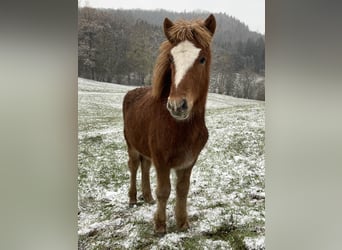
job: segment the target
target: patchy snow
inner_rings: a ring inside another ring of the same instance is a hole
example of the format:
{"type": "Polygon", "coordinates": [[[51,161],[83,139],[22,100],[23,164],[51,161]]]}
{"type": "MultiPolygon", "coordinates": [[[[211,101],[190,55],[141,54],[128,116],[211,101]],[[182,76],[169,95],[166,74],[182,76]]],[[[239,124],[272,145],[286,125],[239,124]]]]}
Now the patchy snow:
{"type": "MultiPolygon", "coordinates": [[[[213,93],[209,93],[207,100],[206,108],[209,109],[221,109],[228,108],[236,106],[246,105],[253,104],[251,105],[258,103],[258,101],[245,99],[237,98],[225,95],[217,94],[213,93]]],[[[265,102],[259,102],[262,104],[265,102]]]]}
{"type": "Polygon", "coordinates": [[[256,238],[250,238],[246,237],[244,240],[244,242],[247,248],[253,250],[261,250],[265,249],[265,238],[263,235],[262,237],[256,238]]]}
{"type": "MultiPolygon", "coordinates": [[[[79,214],[78,219],[79,249],[95,249],[99,248],[126,249],[235,249],[230,239],[237,237],[246,249],[264,249],[265,220],[264,119],[264,102],[242,99],[216,94],[208,94],[206,121],[209,132],[209,140],[201,153],[193,170],[188,201],[188,211],[191,228],[186,232],[177,232],[173,209],[175,198],[174,185],[167,205],[168,225],[168,234],[161,238],[154,236],[152,220],[156,205],[140,204],[132,208],[128,207],[129,172],[127,166],[127,154],[125,142],[123,137],[122,102],[125,93],[134,87],[98,82],[79,78],[79,214]]],[[[151,189],[155,189],[156,183],[155,170],[151,168],[151,189]]],[[[138,183],[138,197],[141,193],[139,182],[140,178],[140,170],[137,177],[138,183]]]]}

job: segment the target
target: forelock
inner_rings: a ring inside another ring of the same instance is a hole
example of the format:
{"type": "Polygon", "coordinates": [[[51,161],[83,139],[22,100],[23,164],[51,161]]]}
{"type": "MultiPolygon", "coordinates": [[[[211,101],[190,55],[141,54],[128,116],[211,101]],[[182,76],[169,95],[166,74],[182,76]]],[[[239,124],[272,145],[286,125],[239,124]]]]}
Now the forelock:
{"type": "Polygon", "coordinates": [[[201,48],[205,48],[209,47],[211,42],[212,36],[210,32],[206,29],[202,21],[199,20],[193,21],[180,20],[180,21],[175,22],[168,32],[169,32],[170,39],[173,44],[176,44],[183,41],[187,40],[195,44],[198,44],[201,48]]]}

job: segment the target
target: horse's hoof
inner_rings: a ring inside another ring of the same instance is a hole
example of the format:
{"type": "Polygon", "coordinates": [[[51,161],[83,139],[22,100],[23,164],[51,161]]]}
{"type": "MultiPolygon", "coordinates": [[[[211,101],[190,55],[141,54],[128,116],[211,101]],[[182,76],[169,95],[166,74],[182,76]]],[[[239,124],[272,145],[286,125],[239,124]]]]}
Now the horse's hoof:
{"type": "Polygon", "coordinates": [[[133,208],[133,207],[137,206],[137,202],[130,202],[129,204],[129,208],[133,208]]]}
{"type": "Polygon", "coordinates": [[[160,238],[164,237],[166,234],[166,230],[160,231],[159,232],[155,230],[154,231],[154,235],[160,238]]]}
{"type": "Polygon", "coordinates": [[[151,205],[155,204],[157,202],[153,199],[150,200],[145,202],[151,205]]]}
{"type": "Polygon", "coordinates": [[[190,227],[190,225],[188,221],[185,221],[185,222],[178,225],[179,232],[180,231],[187,231],[190,227]]]}
{"type": "Polygon", "coordinates": [[[166,234],[166,232],[156,232],[155,230],[154,234],[155,236],[161,238],[165,236],[166,234]]]}
{"type": "Polygon", "coordinates": [[[153,196],[150,196],[144,197],[142,194],[138,199],[145,202],[145,203],[150,204],[154,204],[157,202],[151,197],[153,196]]]}
{"type": "Polygon", "coordinates": [[[166,227],[165,223],[156,223],[154,227],[154,231],[155,235],[161,237],[165,235],[166,233],[166,227]]]}

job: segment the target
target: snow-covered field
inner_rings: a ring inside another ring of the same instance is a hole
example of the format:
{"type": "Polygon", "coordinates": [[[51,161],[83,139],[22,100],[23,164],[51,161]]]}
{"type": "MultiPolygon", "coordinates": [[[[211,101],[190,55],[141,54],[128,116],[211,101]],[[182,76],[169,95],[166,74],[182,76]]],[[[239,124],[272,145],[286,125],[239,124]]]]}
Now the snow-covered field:
{"type": "MultiPolygon", "coordinates": [[[[126,147],[123,135],[122,104],[123,96],[131,87],[93,81],[79,78],[78,118],[79,122],[79,198],[78,202],[79,210],[78,221],[79,249],[265,249],[265,171],[264,166],[265,106],[264,102],[240,99],[216,94],[209,94],[207,105],[206,121],[209,132],[209,139],[192,172],[190,190],[188,198],[188,209],[191,228],[188,232],[177,232],[173,210],[175,202],[175,192],[172,188],[167,210],[168,218],[168,234],[161,238],[154,236],[152,218],[157,205],[142,204],[133,208],[128,208],[128,198],[129,176],[126,147]]],[[[155,170],[151,169],[151,186],[155,189],[155,170]]]]}

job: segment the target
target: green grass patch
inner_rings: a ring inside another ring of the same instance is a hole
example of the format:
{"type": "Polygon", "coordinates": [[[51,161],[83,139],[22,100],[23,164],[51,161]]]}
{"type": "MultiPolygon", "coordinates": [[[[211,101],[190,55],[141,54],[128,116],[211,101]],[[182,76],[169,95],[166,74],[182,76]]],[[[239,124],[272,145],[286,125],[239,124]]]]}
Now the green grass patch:
{"type": "MultiPolygon", "coordinates": [[[[168,202],[168,211],[167,230],[170,234],[161,238],[154,235],[153,222],[145,213],[153,213],[156,207],[148,208],[143,205],[128,210],[128,201],[129,173],[127,165],[128,156],[123,134],[122,110],[114,107],[121,107],[124,91],[117,92],[114,86],[101,89],[101,82],[97,85],[82,83],[79,90],[85,92],[79,95],[79,152],[78,156],[79,184],[79,225],[81,232],[89,232],[79,236],[79,249],[152,249],[204,249],[221,249],[229,246],[235,249],[246,249],[244,241],[246,237],[257,238],[264,235],[265,222],[264,179],[263,166],[265,138],[264,125],[264,105],[259,102],[220,97],[219,102],[227,101],[227,105],[210,107],[206,113],[206,122],[209,132],[209,139],[192,172],[189,201],[191,230],[184,232],[178,231],[174,217],[175,190],[173,184],[172,194],[168,202]],[[258,196],[259,189],[262,196],[258,196]],[[231,214],[234,218],[228,219],[231,214]]],[[[155,178],[151,178],[151,184],[154,197],[156,182],[155,178]]],[[[139,175],[137,181],[138,197],[141,193],[139,175]]],[[[155,171],[150,171],[155,177],[155,171]]]]}
{"type": "Polygon", "coordinates": [[[231,223],[221,225],[212,231],[203,233],[203,236],[209,239],[216,240],[218,240],[229,241],[229,242],[231,246],[234,250],[243,250],[247,249],[243,240],[244,240],[245,237],[253,237],[257,236],[257,233],[249,228],[243,227],[238,227],[231,223]]]}

